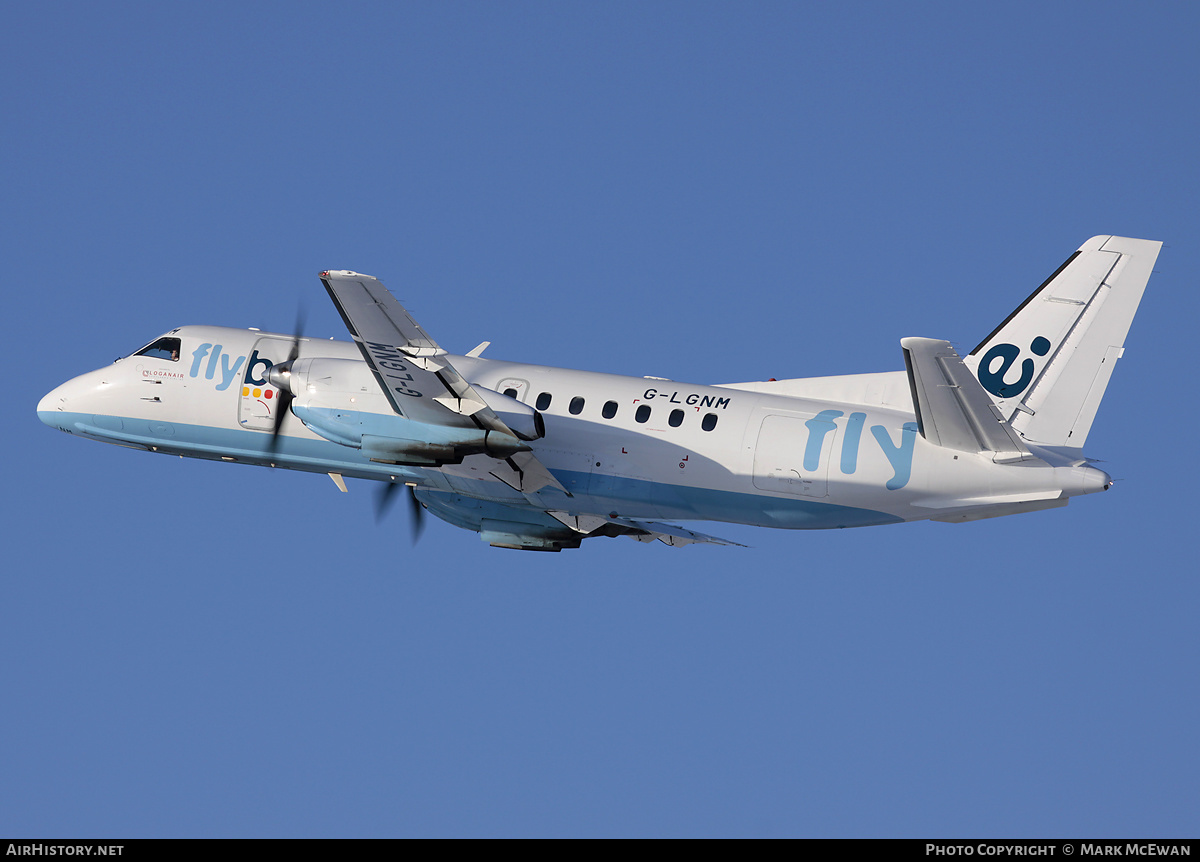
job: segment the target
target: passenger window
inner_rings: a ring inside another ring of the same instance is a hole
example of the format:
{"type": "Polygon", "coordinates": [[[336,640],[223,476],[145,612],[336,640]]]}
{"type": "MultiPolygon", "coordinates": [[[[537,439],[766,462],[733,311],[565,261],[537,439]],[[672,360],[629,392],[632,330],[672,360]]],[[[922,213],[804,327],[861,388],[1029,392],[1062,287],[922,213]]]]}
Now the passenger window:
{"type": "Polygon", "coordinates": [[[157,340],[139,351],[135,355],[141,355],[173,361],[178,361],[181,347],[181,340],[176,337],[165,337],[157,340]]]}
{"type": "Polygon", "coordinates": [[[618,406],[617,402],[613,401],[607,401],[602,408],[602,414],[603,418],[608,419],[614,418],[617,412],[618,406]]]}
{"type": "Polygon", "coordinates": [[[704,418],[701,426],[704,431],[713,431],[717,424],[718,416],[713,413],[707,413],[704,418]]]}
{"type": "Polygon", "coordinates": [[[582,396],[577,396],[572,398],[569,404],[569,412],[573,415],[577,415],[582,412],[585,404],[585,400],[582,396]]]}
{"type": "Polygon", "coordinates": [[[551,403],[552,397],[551,393],[546,392],[542,392],[537,398],[535,405],[537,410],[543,411],[548,409],[551,403]]]}
{"type": "Polygon", "coordinates": [[[518,390],[510,387],[504,390],[503,394],[511,398],[517,399],[518,395],[518,390]]]}
{"type": "Polygon", "coordinates": [[[682,423],[684,416],[684,412],[680,409],[676,409],[671,412],[668,420],[670,427],[679,427],[682,423]]]}
{"type": "Polygon", "coordinates": [[[649,405],[643,404],[637,408],[635,415],[636,422],[641,423],[647,422],[651,413],[651,409],[649,405]]]}

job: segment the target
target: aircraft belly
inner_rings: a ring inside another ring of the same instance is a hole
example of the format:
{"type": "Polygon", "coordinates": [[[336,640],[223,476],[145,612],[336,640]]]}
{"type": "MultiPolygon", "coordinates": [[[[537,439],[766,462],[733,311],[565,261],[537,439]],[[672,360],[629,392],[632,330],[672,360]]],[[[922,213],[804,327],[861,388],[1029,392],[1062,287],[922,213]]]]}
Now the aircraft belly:
{"type": "Polygon", "coordinates": [[[269,434],[238,429],[172,422],[170,434],[160,434],[159,421],[127,416],[100,416],[64,412],[55,414],[55,424],[74,433],[101,441],[148,449],[162,453],[256,464],[275,463],[282,467],[312,472],[337,472],[349,477],[380,478],[394,476],[411,480],[424,481],[424,471],[418,469],[369,463],[360,457],[358,451],[318,438],[282,437],[277,452],[269,453],[269,434]]]}
{"type": "MultiPolygon", "coordinates": [[[[755,453],[753,475],[748,462],[738,473],[713,458],[661,440],[629,442],[629,453],[597,455],[538,446],[539,455],[572,496],[552,508],[598,515],[648,519],[708,520],[792,529],[820,529],[890,523],[929,515],[920,510],[899,517],[897,494],[845,482],[848,477],[881,485],[892,469],[875,480],[870,457],[888,463],[879,453],[862,456],[857,477],[842,476],[846,461],[839,428],[813,428],[809,423],[826,419],[816,414],[806,417],[771,415],[762,423],[759,444],[768,436],[775,452],[800,464],[806,454],[818,454],[821,487],[784,488],[765,474],[763,457],[755,453]],[[823,438],[819,449],[806,453],[808,439],[823,438]],[[627,475],[609,471],[622,464],[627,475]]],[[[275,454],[268,453],[269,433],[235,427],[239,410],[228,411],[230,424],[223,427],[177,420],[191,418],[181,407],[211,413],[210,399],[190,397],[165,385],[146,389],[163,393],[172,403],[124,404],[139,415],[74,415],[69,421],[78,432],[103,441],[172,454],[261,464],[269,462],[293,469],[375,479],[393,477],[469,497],[537,511],[533,503],[488,473],[492,460],[478,455],[439,470],[376,464],[364,460],[359,451],[316,437],[298,421],[287,427],[275,454]],[[173,423],[162,420],[169,406],[173,423]]],[[[219,392],[223,406],[245,396],[219,392]]]]}
{"type": "Polygon", "coordinates": [[[587,498],[590,502],[588,511],[605,515],[615,512],[622,516],[638,518],[685,518],[696,519],[700,518],[675,486],[640,478],[592,472],[589,478],[587,498]]]}
{"type": "MultiPolygon", "coordinates": [[[[517,507],[534,507],[512,495],[501,482],[459,475],[452,485],[446,472],[369,463],[356,451],[325,440],[283,436],[277,453],[268,457],[268,434],[240,429],[170,422],[169,433],[160,420],[125,416],[103,416],[98,423],[94,414],[58,413],[56,423],[79,434],[110,443],[187,456],[262,464],[270,459],[282,466],[312,472],[336,472],[348,477],[380,479],[392,476],[426,486],[457,491],[467,497],[498,500],[517,507]]],[[[888,513],[813,499],[702,487],[692,487],[641,478],[597,474],[582,470],[554,469],[555,476],[568,487],[586,487],[590,491],[571,498],[574,510],[607,516],[614,510],[624,517],[722,521],[788,529],[818,529],[895,523],[904,519],[888,513]]]]}
{"type": "Polygon", "coordinates": [[[620,517],[643,518],[651,517],[680,520],[705,520],[789,529],[820,529],[898,523],[904,519],[889,513],[796,496],[781,496],[712,488],[690,487],[634,478],[592,475],[592,488],[603,488],[603,493],[594,493],[573,502],[575,510],[607,515],[615,511],[620,517]]]}

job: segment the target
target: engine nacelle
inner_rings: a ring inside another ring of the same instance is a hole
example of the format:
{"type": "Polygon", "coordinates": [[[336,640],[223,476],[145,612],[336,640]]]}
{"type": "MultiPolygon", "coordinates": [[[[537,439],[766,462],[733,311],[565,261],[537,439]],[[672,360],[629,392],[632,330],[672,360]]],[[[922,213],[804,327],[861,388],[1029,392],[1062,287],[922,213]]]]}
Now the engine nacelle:
{"type": "Polygon", "coordinates": [[[539,412],[525,403],[496,391],[473,383],[472,387],[513,433],[522,440],[530,441],[542,438],[545,434],[545,427],[543,418],[539,412]]]}
{"type": "MultiPolygon", "coordinates": [[[[367,459],[375,462],[411,466],[437,466],[460,463],[468,455],[482,454],[501,459],[530,448],[519,437],[493,430],[418,422],[396,414],[364,361],[307,357],[277,366],[267,373],[272,385],[290,390],[294,397],[291,410],[310,430],[333,442],[359,449],[367,459]]],[[[535,440],[544,430],[540,415],[530,407],[506,396],[481,388],[480,395],[515,433],[535,440]]]]}
{"type": "Polygon", "coordinates": [[[266,376],[269,382],[276,387],[289,390],[293,396],[300,398],[306,395],[328,395],[332,393],[359,394],[379,390],[368,364],[360,360],[324,358],[300,358],[293,361],[278,364],[269,369],[266,376]]]}
{"type": "MultiPolygon", "coordinates": [[[[361,439],[361,450],[368,459],[375,462],[411,466],[437,466],[460,463],[465,457],[475,454],[485,454],[494,458],[503,459],[522,451],[528,451],[529,447],[513,436],[494,431],[483,431],[471,429],[444,429],[455,433],[441,436],[450,438],[437,442],[408,438],[364,434],[361,439]]],[[[409,423],[425,429],[435,427],[416,423],[409,423]]]]}

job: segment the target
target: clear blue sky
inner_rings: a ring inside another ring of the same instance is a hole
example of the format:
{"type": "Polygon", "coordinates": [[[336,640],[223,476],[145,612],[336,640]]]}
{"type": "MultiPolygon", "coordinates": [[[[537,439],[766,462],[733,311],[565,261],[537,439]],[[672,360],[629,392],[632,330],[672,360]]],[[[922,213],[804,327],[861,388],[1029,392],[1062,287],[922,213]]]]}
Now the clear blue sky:
{"type": "Polygon", "coordinates": [[[1200,829],[1195,437],[1200,12],[1194,4],[1038,3],[8,3],[1,7],[0,247],[6,267],[9,397],[0,612],[0,834],[39,836],[779,835],[784,836],[1196,836],[1200,829]],[[963,525],[923,524],[821,533],[709,528],[753,548],[682,548],[601,539],[556,556],[497,550],[438,520],[412,549],[401,507],[378,528],[364,482],[342,496],[325,477],[157,457],[56,434],[35,419],[40,395],[180,324],[205,323],[287,329],[303,301],[310,335],[346,337],[315,275],[327,267],[377,274],[446,348],[463,351],[488,338],[493,357],[709,383],[902,368],[900,337],[939,336],[971,348],[1087,237],[1103,232],[1167,241],[1087,448],[1119,482],[1113,491],[1051,512],[963,525]]]}

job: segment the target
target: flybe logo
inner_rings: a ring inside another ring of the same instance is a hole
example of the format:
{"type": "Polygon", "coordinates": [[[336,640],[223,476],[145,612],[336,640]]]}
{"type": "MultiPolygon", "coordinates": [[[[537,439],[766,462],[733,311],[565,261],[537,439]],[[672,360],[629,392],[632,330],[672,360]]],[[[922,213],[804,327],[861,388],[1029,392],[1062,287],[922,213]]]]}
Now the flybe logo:
{"type": "MultiPolygon", "coordinates": [[[[893,470],[893,475],[884,485],[889,490],[898,490],[904,488],[910,480],[915,442],[918,430],[916,422],[903,423],[900,444],[894,442],[887,428],[882,425],[873,425],[869,430],[893,470]]],[[[810,473],[815,473],[819,468],[826,435],[837,428],[836,419],[843,417],[843,412],[836,410],[824,410],[804,423],[809,433],[803,456],[803,468],[810,473]]],[[[852,412],[848,418],[842,441],[839,466],[843,474],[854,474],[857,469],[861,438],[867,415],[862,412],[852,412]]]]}
{"type": "MultiPolygon", "coordinates": [[[[1019,347],[1010,343],[1002,343],[994,346],[984,355],[978,367],[978,379],[987,391],[1000,398],[1011,398],[1023,392],[1032,382],[1036,369],[1035,360],[1027,357],[1020,363],[1020,378],[1013,382],[1006,382],[1006,377],[1021,352],[1019,347]]],[[[1038,336],[1030,344],[1029,350],[1038,356],[1045,356],[1051,348],[1051,343],[1046,337],[1038,336]]]]}
{"type": "Polygon", "coordinates": [[[193,378],[200,377],[202,367],[205,380],[218,380],[215,388],[219,391],[227,390],[234,381],[239,371],[245,363],[245,371],[242,382],[247,385],[260,386],[266,385],[265,373],[275,364],[259,354],[257,350],[252,351],[248,365],[245,356],[232,357],[223,351],[223,346],[219,344],[202,343],[192,353],[192,361],[188,375],[193,378]]]}

